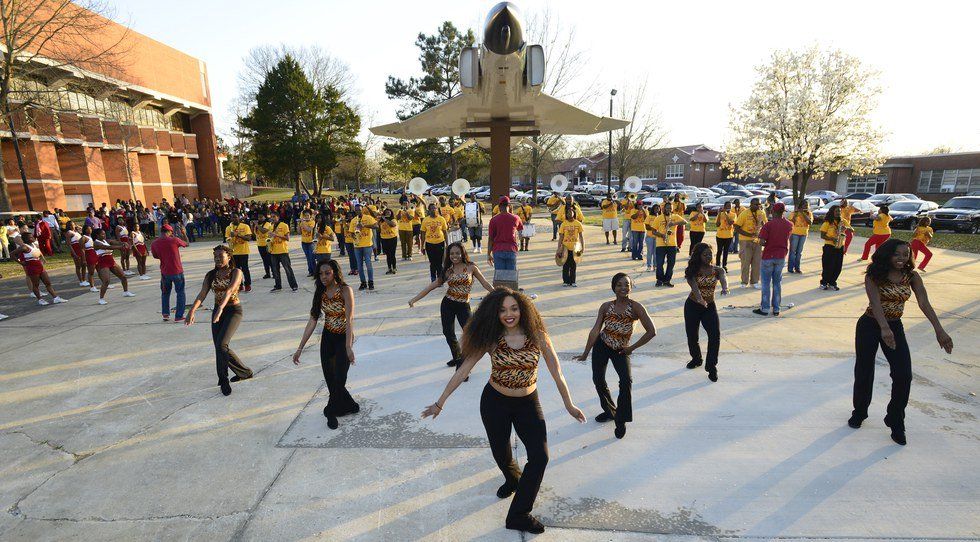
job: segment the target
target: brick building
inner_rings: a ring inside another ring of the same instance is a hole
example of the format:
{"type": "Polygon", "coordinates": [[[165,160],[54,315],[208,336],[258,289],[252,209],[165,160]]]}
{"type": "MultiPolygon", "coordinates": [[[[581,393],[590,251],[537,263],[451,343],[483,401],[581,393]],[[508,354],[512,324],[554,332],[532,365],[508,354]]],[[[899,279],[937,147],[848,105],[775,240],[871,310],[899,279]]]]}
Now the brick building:
{"type": "Polygon", "coordinates": [[[843,194],[853,192],[890,193],[913,193],[924,199],[935,200],[944,200],[956,195],[962,195],[974,192],[980,192],[980,152],[954,153],[890,157],[881,167],[878,173],[866,176],[851,176],[845,172],[826,176],[822,179],[811,181],[808,190],[828,189],[843,194]]]}
{"type": "Polygon", "coordinates": [[[3,174],[14,210],[27,210],[25,193],[11,138],[17,137],[23,157],[34,210],[61,208],[69,211],[82,210],[89,204],[133,199],[148,204],[181,196],[220,198],[219,169],[206,66],[202,61],[109,21],[98,39],[113,40],[125,35],[128,51],[124,70],[111,76],[74,67],[58,66],[29,72],[40,76],[29,80],[15,80],[12,85],[12,101],[27,95],[45,97],[44,107],[21,108],[14,117],[15,132],[2,131],[3,174]]]}
{"type": "MultiPolygon", "coordinates": [[[[702,144],[695,145],[662,148],[638,151],[636,170],[632,174],[650,182],[681,182],[688,185],[699,186],[713,186],[724,179],[721,165],[722,153],[702,144]]],[[[605,183],[607,168],[606,153],[601,152],[592,156],[572,158],[557,162],[551,175],[561,174],[578,183],[586,181],[605,183]]],[[[614,155],[613,162],[614,177],[616,160],[614,155]]]]}

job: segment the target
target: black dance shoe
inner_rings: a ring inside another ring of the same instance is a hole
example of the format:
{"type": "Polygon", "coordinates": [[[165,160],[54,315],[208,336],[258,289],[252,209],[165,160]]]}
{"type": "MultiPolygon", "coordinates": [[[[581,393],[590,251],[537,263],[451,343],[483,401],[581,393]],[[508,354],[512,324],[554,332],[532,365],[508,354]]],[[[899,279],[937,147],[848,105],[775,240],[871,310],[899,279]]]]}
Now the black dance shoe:
{"type": "Polygon", "coordinates": [[[219,386],[223,395],[225,396],[229,396],[232,392],[231,386],[230,386],[229,382],[225,381],[219,383],[219,386]]]}
{"type": "Polygon", "coordinates": [[[626,428],[625,424],[621,425],[618,425],[615,427],[614,434],[617,439],[623,439],[626,433],[626,428]]]}
{"type": "Polygon", "coordinates": [[[367,288],[367,284],[364,282],[362,282],[359,287],[358,290],[366,290],[367,288]]]}
{"type": "Polygon", "coordinates": [[[847,425],[852,428],[857,429],[861,427],[862,423],[865,418],[856,416],[857,415],[853,415],[847,420],[847,425]]]}
{"type": "Polygon", "coordinates": [[[331,414],[326,416],[328,420],[327,423],[328,427],[332,430],[334,430],[338,428],[339,424],[337,417],[331,414]]]}
{"type": "Polygon", "coordinates": [[[907,443],[904,427],[900,427],[892,424],[887,416],[884,419],[885,425],[891,428],[891,439],[896,443],[900,445],[905,446],[907,443]]]}
{"type": "Polygon", "coordinates": [[[510,482],[506,482],[498,488],[496,492],[496,496],[501,499],[504,499],[510,496],[515,492],[517,488],[517,484],[511,484],[510,482]]]}
{"type": "Polygon", "coordinates": [[[508,529],[522,531],[534,534],[542,534],[545,530],[544,526],[537,519],[530,515],[526,515],[518,518],[508,518],[505,523],[505,527],[508,529]]]}
{"type": "Polygon", "coordinates": [[[686,368],[690,369],[694,369],[701,366],[703,362],[704,361],[700,360],[692,359],[691,361],[687,363],[686,368]]]}
{"type": "Polygon", "coordinates": [[[231,377],[230,382],[233,382],[232,383],[250,379],[253,378],[254,375],[246,377],[243,378],[236,375],[231,377]]]}
{"type": "Polygon", "coordinates": [[[713,382],[717,382],[718,380],[717,370],[716,369],[712,369],[707,371],[709,380],[713,382]]]}
{"type": "Polygon", "coordinates": [[[603,412],[595,417],[595,421],[601,423],[605,423],[613,420],[615,416],[605,412],[603,412]]]}

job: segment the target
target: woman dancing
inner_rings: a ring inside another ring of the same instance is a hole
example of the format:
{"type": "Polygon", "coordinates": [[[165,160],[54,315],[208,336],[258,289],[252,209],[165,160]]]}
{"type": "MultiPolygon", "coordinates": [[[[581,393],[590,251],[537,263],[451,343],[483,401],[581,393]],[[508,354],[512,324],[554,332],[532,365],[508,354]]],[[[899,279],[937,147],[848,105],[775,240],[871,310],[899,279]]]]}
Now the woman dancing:
{"type": "Polygon", "coordinates": [[[542,320],[533,303],[523,294],[507,288],[497,288],[482,301],[464,331],[462,351],[463,363],[450,380],[438,400],[422,412],[422,418],[439,416],[447,400],[485,354],[490,353],[491,376],[481,395],[480,410],[492,454],[505,479],[496,494],[502,499],[514,494],[505,523],[506,528],[538,534],[544,532],[544,526],[530,514],[540,486],[548,460],[546,425],[536,390],[538,360],[542,355],[563,400],[566,411],[581,423],[586,421],[584,414],[573,402],[562,372],[560,363],[542,320]],[[527,450],[528,460],[522,473],[513,457],[510,437],[512,425],[527,450]]]}
{"type": "Polygon", "coordinates": [[[720,323],[714,299],[714,294],[717,283],[721,282],[721,296],[729,293],[726,276],[724,269],[712,264],[711,246],[705,243],[698,243],[695,247],[685,271],[685,278],[691,290],[684,307],[685,328],[691,359],[686,366],[689,369],[694,369],[704,364],[709,378],[713,383],[718,380],[717,367],[720,344],[720,323]],[[703,360],[699,342],[699,325],[704,328],[708,336],[707,360],[703,360]]]}
{"type": "Polygon", "coordinates": [[[132,242],[132,248],[133,254],[137,262],[137,272],[139,280],[149,280],[150,278],[147,274],[147,268],[146,264],[148,251],[146,245],[144,236],[141,230],[141,226],[138,223],[134,224],[131,236],[132,242]]]}
{"type": "Polygon", "coordinates": [[[914,291],[918,306],[932,325],[940,347],[948,353],[952,352],[953,342],[942,326],[929,300],[922,279],[915,271],[909,244],[896,238],[884,242],[873,255],[865,275],[865,288],[870,304],[857,323],[855,343],[856,353],[854,373],[853,411],[847,425],[858,429],[868,414],[874,383],[875,359],[880,345],[889,366],[892,383],[891,397],[883,423],[891,429],[891,439],[899,445],[906,445],[905,424],[905,408],[908,402],[912,377],[911,356],[902,321],[905,303],[914,291]]]}
{"type": "Polygon", "coordinates": [[[923,217],[919,220],[918,225],[914,231],[910,245],[913,263],[916,261],[919,252],[923,252],[924,258],[918,267],[918,271],[925,272],[925,268],[934,254],[926,247],[934,236],[934,231],[931,225],[931,219],[928,217],[923,217]]]}
{"type": "Polygon", "coordinates": [[[83,246],[81,243],[82,237],[74,223],[70,221],[66,223],[64,230],[64,237],[66,242],[70,248],[70,254],[74,263],[76,276],[79,282],[79,286],[86,287],[90,286],[90,282],[86,280],[86,274],[87,268],[83,246]]]}
{"type": "Polygon", "coordinates": [[[873,222],[873,234],[866,242],[864,246],[863,253],[859,261],[867,261],[872,247],[878,248],[882,244],[889,239],[891,234],[890,223],[892,219],[889,214],[889,209],[887,205],[882,205],[878,210],[877,214],[873,222]]]}
{"type": "Polygon", "coordinates": [[[39,285],[43,283],[48,293],[52,296],[54,305],[68,301],[60,297],[51,284],[49,277],[43,265],[43,255],[32,233],[26,232],[21,234],[21,243],[17,243],[10,252],[13,259],[17,259],[24,269],[32,294],[37,300],[38,305],[45,306],[49,304],[41,295],[39,285]]]}
{"type": "Polygon", "coordinates": [[[106,240],[106,233],[104,229],[99,229],[94,231],[93,245],[94,251],[98,259],[96,267],[101,282],[101,286],[99,290],[100,296],[98,304],[105,305],[108,303],[105,298],[106,291],[110,288],[110,273],[118,277],[123,287],[123,297],[135,297],[135,294],[129,291],[127,277],[115,262],[113,255],[113,250],[123,250],[123,244],[117,241],[110,241],[106,240]]]}
{"type": "Polygon", "coordinates": [[[323,411],[330,429],[336,429],[339,425],[338,417],[353,413],[359,412],[359,406],[346,388],[347,377],[350,366],[356,362],[353,349],[354,335],[353,321],[354,315],[354,297],[352,288],[345,283],[339,264],[334,260],[323,260],[317,263],[315,276],[316,286],[309,318],[299,345],[292,358],[294,364],[299,365],[303,349],[315,330],[317,322],[322,314],[324,322],[320,343],[320,361],[329,395],[328,402],[323,411]]]}
{"type": "Polygon", "coordinates": [[[99,292],[99,288],[95,286],[94,281],[99,258],[95,251],[94,244],[94,236],[92,227],[86,224],[82,229],[82,236],[79,242],[82,246],[87,270],[87,281],[90,287],[90,292],[99,292]]]}
{"type": "Polygon", "coordinates": [[[120,221],[116,226],[115,232],[115,236],[121,246],[120,249],[120,265],[124,275],[128,277],[134,275],[130,268],[131,240],[129,231],[124,222],[120,221]]]}
{"type": "Polygon", "coordinates": [[[214,290],[214,305],[211,329],[214,346],[219,388],[224,396],[228,396],[232,392],[230,383],[253,378],[253,371],[246,366],[230,348],[230,342],[243,317],[243,312],[238,296],[243,280],[243,273],[236,268],[231,249],[225,245],[219,245],[213,249],[215,267],[206,274],[201,289],[190,310],[185,322],[188,326],[194,323],[196,311],[206,298],[210,290],[214,290]],[[228,368],[234,372],[235,376],[228,380],[228,368]]]}
{"type": "Polygon", "coordinates": [[[612,289],[616,296],[614,300],[603,303],[599,308],[596,321],[590,333],[583,353],[574,359],[585,362],[592,350],[592,362],[593,380],[603,412],[594,418],[599,423],[615,421],[614,435],[620,440],[626,433],[626,423],[632,422],[631,386],[632,382],[630,359],[631,353],[651,340],[656,334],[656,329],[644,306],[629,297],[634,281],[625,273],[616,273],[612,279],[612,289]],[[613,402],[606,380],[606,370],[610,359],[619,379],[619,391],[617,402],[613,402]],[[633,345],[629,344],[636,319],[640,321],[645,332],[633,345]]]}
{"type": "Polygon", "coordinates": [[[727,263],[730,250],[733,244],[734,230],[734,224],[737,219],[737,215],[732,210],[732,205],[731,201],[726,201],[721,209],[718,213],[715,223],[717,227],[716,236],[716,244],[717,250],[715,258],[715,265],[720,267],[727,272],[727,263]]]}
{"type": "Polygon", "coordinates": [[[436,288],[447,285],[447,290],[440,307],[442,330],[451,352],[452,358],[446,365],[459,368],[462,363],[462,359],[455,329],[455,321],[459,322],[461,329],[464,329],[471,315],[471,308],[469,302],[474,277],[489,293],[494,288],[474,263],[470,261],[462,243],[457,242],[449,245],[443,267],[436,279],[407,303],[412,307],[419,301],[436,288]]]}

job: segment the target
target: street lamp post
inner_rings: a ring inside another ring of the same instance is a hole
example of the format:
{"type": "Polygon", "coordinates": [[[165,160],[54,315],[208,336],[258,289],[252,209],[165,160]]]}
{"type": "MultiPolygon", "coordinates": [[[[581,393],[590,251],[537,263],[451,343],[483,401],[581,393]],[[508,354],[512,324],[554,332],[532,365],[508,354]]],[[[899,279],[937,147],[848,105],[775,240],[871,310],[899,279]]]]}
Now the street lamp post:
{"type": "MultiPolygon", "coordinates": [[[[608,137],[607,169],[607,191],[611,191],[611,174],[612,166],[611,162],[612,158],[612,132],[610,129],[608,137]]],[[[609,113],[610,119],[613,115],[613,97],[617,94],[617,89],[611,89],[609,107],[609,113]]]]}

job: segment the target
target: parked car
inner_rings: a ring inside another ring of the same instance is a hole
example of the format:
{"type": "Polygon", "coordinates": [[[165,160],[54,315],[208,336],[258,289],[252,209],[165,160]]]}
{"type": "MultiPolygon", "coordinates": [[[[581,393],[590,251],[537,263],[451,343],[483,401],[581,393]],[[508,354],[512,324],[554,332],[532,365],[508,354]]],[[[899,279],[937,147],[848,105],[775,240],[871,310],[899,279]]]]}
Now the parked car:
{"type": "Polygon", "coordinates": [[[935,230],[944,229],[952,230],[957,232],[980,233],[980,196],[959,196],[949,200],[938,209],[928,212],[928,216],[932,219],[932,226],[935,230]]]}
{"type": "Polygon", "coordinates": [[[712,188],[722,190],[726,194],[729,192],[736,190],[739,190],[743,188],[739,183],[727,181],[715,184],[712,188]]]}
{"type": "Polygon", "coordinates": [[[832,201],[839,198],[839,194],[833,191],[829,190],[818,190],[807,194],[807,197],[818,197],[828,201],[832,201]]]}
{"type": "MultiPolygon", "coordinates": [[[[888,205],[898,201],[902,201],[908,199],[904,195],[896,194],[876,194],[864,200],[877,206],[888,205]]],[[[911,199],[918,199],[916,196],[911,199]]]]}
{"type": "Polygon", "coordinates": [[[754,193],[747,190],[741,189],[733,190],[726,193],[726,195],[732,196],[736,196],[743,199],[747,203],[749,198],[750,199],[754,197],[758,197],[754,193]]]}
{"type": "Polygon", "coordinates": [[[857,200],[865,200],[875,195],[873,193],[861,192],[856,192],[852,193],[849,193],[834,199],[846,199],[850,201],[857,200]]]}
{"type": "Polygon", "coordinates": [[[716,186],[715,187],[711,187],[707,189],[711,191],[716,195],[724,195],[727,193],[723,189],[716,186]]]}
{"type": "Polygon", "coordinates": [[[745,188],[751,190],[763,190],[769,192],[776,190],[775,184],[771,183],[753,183],[745,185],[745,188]]]}
{"type": "MultiPolygon", "coordinates": [[[[589,194],[596,196],[605,196],[609,190],[608,186],[604,184],[594,184],[583,191],[589,194]]],[[[615,189],[612,190],[615,191],[615,189]]]]}
{"type": "Polygon", "coordinates": [[[790,189],[781,189],[775,191],[776,197],[779,198],[791,197],[793,195],[793,191],[790,189]]]}
{"type": "MultiPolygon", "coordinates": [[[[804,198],[808,202],[810,210],[818,209],[826,204],[828,200],[823,198],[808,196],[804,198]]],[[[784,204],[786,213],[791,212],[795,210],[795,202],[793,196],[787,196],[778,200],[784,204]]]]}
{"type": "Polygon", "coordinates": [[[735,195],[723,195],[712,199],[704,203],[703,204],[703,208],[708,216],[716,216],[721,208],[723,207],[725,202],[733,201],[737,199],[742,200],[742,197],[735,195]]]}
{"type": "Polygon", "coordinates": [[[890,224],[892,228],[914,230],[920,218],[924,217],[930,211],[940,208],[935,202],[918,200],[904,200],[895,202],[889,206],[889,215],[893,218],[890,224]]]}
{"type": "MultiPolygon", "coordinates": [[[[852,226],[858,224],[876,214],[879,207],[864,200],[857,200],[848,202],[858,210],[851,217],[852,226]]],[[[822,222],[826,216],[827,212],[833,207],[840,205],[841,200],[834,200],[819,208],[813,210],[814,219],[814,223],[822,222]]]]}
{"type": "Polygon", "coordinates": [[[696,191],[699,198],[708,199],[714,197],[716,194],[709,189],[703,188],[696,188],[696,191]]]}
{"type": "Polygon", "coordinates": [[[658,195],[654,194],[646,197],[641,200],[644,205],[648,206],[656,204],[658,205],[664,202],[664,198],[658,195]]]}
{"type": "Polygon", "coordinates": [[[571,195],[575,201],[582,207],[591,206],[598,207],[601,200],[593,195],[583,192],[566,192],[566,195],[571,195]]]}

